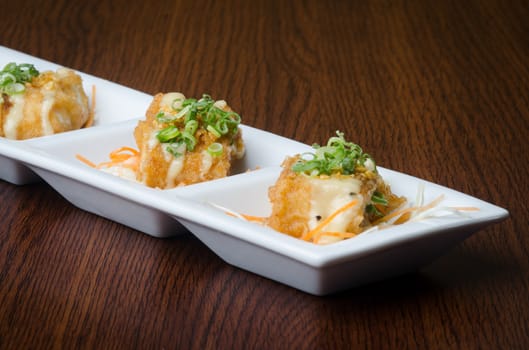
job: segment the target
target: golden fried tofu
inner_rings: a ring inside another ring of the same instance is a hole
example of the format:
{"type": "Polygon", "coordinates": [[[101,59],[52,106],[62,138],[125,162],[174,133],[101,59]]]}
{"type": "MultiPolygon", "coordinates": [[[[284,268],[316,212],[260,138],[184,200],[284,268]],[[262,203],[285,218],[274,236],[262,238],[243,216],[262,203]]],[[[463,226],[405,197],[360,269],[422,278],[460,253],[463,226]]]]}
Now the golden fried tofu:
{"type": "Polygon", "coordinates": [[[358,146],[344,140],[341,133],[338,137],[331,138],[327,146],[321,147],[317,146],[315,154],[308,160],[299,155],[286,158],[282,165],[283,169],[276,183],[269,188],[269,199],[272,206],[271,214],[266,220],[266,225],[276,230],[295,237],[321,244],[332,243],[355,235],[370,227],[373,221],[402,204],[405,200],[394,195],[378,173],[374,163],[370,157],[362,152],[358,146]]]}
{"type": "Polygon", "coordinates": [[[298,161],[298,157],[289,157],[283,164],[283,170],[277,182],[269,190],[269,198],[272,205],[272,212],[268,220],[267,224],[278,231],[300,238],[315,228],[322,221],[341,208],[356,199],[356,203],[346,210],[325,226],[325,231],[334,232],[347,232],[356,234],[362,231],[367,224],[364,214],[367,203],[378,185],[376,179],[364,179],[355,176],[338,174],[318,176],[308,176],[304,174],[297,173],[292,170],[292,165],[298,161]]]}
{"type": "Polygon", "coordinates": [[[202,99],[186,99],[183,94],[173,93],[160,93],[155,96],[147,111],[145,120],[139,122],[134,132],[135,139],[140,153],[140,160],[137,175],[137,180],[151,187],[166,189],[221,178],[229,175],[234,160],[242,158],[244,154],[244,147],[241,131],[238,126],[241,118],[230,109],[224,101],[213,101],[208,95],[204,95],[202,99]]]}
{"type": "Polygon", "coordinates": [[[81,77],[70,69],[60,68],[56,72],[48,71],[41,73],[22,86],[26,87],[23,92],[10,94],[2,93],[0,108],[0,136],[18,140],[54,134],[82,128],[91,123],[92,118],[87,97],[83,89],[81,77]]]}

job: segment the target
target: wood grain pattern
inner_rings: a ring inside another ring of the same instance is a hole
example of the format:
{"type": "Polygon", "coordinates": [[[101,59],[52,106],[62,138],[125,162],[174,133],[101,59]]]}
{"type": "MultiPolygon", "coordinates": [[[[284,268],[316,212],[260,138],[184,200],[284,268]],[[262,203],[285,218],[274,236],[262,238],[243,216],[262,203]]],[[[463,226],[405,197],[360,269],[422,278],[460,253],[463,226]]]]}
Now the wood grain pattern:
{"type": "Polygon", "coordinates": [[[192,235],[159,240],[75,208],[45,184],[16,186],[0,181],[0,348],[131,348],[386,349],[529,349],[529,258],[528,209],[529,69],[529,7],[526,1],[329,1],[307,0],[294,2],[259,0],[129,2],[125,1],[43,1],[38,8],[29,0],[1,4],[0,44],[152,94],[173,89],[195,97],[205,92],[226,100],[241,113],[246,124],[307,143],[322,142],[338,128],[364,147],[381,165],[454,188],[509,209],[511,218],[479,232],[421,271],[325,297],[314,297],[225,264],[192,235]]]}

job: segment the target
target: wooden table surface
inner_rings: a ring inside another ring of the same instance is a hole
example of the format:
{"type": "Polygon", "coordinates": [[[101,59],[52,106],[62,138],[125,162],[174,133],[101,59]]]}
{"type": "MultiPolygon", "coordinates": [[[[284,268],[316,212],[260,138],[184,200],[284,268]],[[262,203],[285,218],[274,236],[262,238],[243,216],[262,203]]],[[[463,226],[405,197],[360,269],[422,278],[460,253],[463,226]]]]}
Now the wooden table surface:
{"type": "Polygon", "coordinates": [[[243,117],[243,123],[309,144],[326,140],[338,128],[375,157],[379,165],[453,188],[505,208],[511,213],[509,219],[481,230],[420,271],[319,298],[228,265],[191,234],[169,239],[157,239],[73,207],[45,183],[17,186],[0,180],[0,349],[51,348],[134,348],[157,349],[184,348],[339,349],[349,348],[392,349],[529,349],[529,276],[528,183],[529,161],[529,4],[525,1],[481,0],[459,1],[278,1],[108,1],[41,1],[20,0],[1,3],[0,45],[20,51],[146,92],[180,91],[191,97],[207,93],[227,100],[243,117]]]}

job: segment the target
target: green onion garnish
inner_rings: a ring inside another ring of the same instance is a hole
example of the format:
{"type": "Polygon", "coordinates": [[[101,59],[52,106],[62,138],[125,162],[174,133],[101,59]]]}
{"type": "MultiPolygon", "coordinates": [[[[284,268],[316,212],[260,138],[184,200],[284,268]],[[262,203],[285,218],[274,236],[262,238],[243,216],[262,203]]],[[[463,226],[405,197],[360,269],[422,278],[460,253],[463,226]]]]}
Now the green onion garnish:
{"type": "Polygon", "coordinates": [[[375,191],[372,196],[371,199],[371,203],[369,203],[366,207],[366,212],[370,215],[374,216],[375,217],[381,217],[384,215],[377,209],[376,204],[381,205],[386,207],[388,206],[388,202],[387,200],[381,192],[375,191]]]}
{"type": "MultiPolygon", "coordinates": [[[[342,132],[336,131],[337,136],[330,138],[325,146],[313,145],[315,151],[302,154],[298,162],[293,165],[292,170],[298,173],[303,173],[312,176],[338,174],[349,175],[353,174],[357,171],[359,167],[365,167],[365,162],[368,160],[374,161],[369,154],[363,152],[360,146],[351,142],[346,141],[342,132]]],[[[374,170],[376,173],[376,165],[374,170]]]]}
{"type": "Polygon", "coordinates": [[[182,141],[186,144],[187,150],[192,151],[193,151],[196,145],[197,141],[195,137],[190,133],[186,131],[185,131],[181,133],[182,137],[182,141]]]}
{"type": "Polygon", "coordinates": [[[375,217],[379,217],[383,216],[381,212],[372,204],[368,204],[367,206],[366,204],[366,209],[367,214],[371,215],[375,217]]]}
{"type": "Polygon", "coordinates": [[[179,107],[180,106],[181,106],[183,99],[179,98],[175,98],[172,102],[171,107],[173,110],[177,111],[179,107]]]}
{"type": "Polygon", "coordinates": [[[207,150],[207,152],[213,156],[218,156],[222,155],[223,151],[223,148],[222,144],[215,142],[211,144],[210,144],[207,150]]]}
{"type": "MultiPolygon", "coordinates": [[[[184,144],[187,150],[192,151],[198,142],[195,136],[195,134],[199,128],[203,128],[216,138],[219,138],[226,135],[235,135],[238,131],[238,127],[240,123],[241,119],[239,115],[232,111],[227,112],[215,106],[215,101],[208,94],[203,94],[202,98],[198,100],[193,98],[181,99],[175,99],[171,105],[172,112],[161,111],[155,116],[159,123],[170,124],[157,133],[157,137],[160,142],[171,144],[165,148],[169,152],[176,155],[181,155],[181,152],[176,150],[184,144]]],[[[222,145],[215,143],[220,146],[209,146],[213,149],[207,151],[214,155],[222,154],[222,145]]]]}
{"type": "Polygon", "coordinates": [[[206,130],[213,134],[214,136],[218,138],[222,136],[221,132],[215,127],[211,125],[207,125],[206,130]]]}
{"type": "Polygon", "coordinates": [[[178,157],[182,155],[185,150],[185,146],[184,148],[182,147],[183,143],[178,143],[174,142],[176,143],[171,143],[167,144],[166,149],[166,151],[173,155],[173,156],[178,157]]]}
{"type": "Polygon", "coordinates": [[[38,70],[31,64],[17,64],[12,62],[7,64],[0,72],[0,93],[4,93],[8,95],[12,95],[22,93],[25,91],[25,83],[30,82],[32,79],[40,74],[38,70]]]}
{"type": "Polygon", "coordinates": [[[372,196],[370,200],[374,203],[379,204],[386,206],[388,205],[388,201],[387,200],[381,192],[375,191],[372,196]]]}
{"type": "Polygon", "coordinates": [[[176,141],[179,136],[181,136],[181,133],[178,128],[172,125],[165,128],[158,132],[156,136],[159,141],[163,143],[167,143],[176,141]]]}
{"type": "Polygon", "coordinates": [[[194,120],[189,120],[185,125],[185,131],[191,134],[191,135],[195,135],[194,134],[198,128],[198,121],[194,120]]]}

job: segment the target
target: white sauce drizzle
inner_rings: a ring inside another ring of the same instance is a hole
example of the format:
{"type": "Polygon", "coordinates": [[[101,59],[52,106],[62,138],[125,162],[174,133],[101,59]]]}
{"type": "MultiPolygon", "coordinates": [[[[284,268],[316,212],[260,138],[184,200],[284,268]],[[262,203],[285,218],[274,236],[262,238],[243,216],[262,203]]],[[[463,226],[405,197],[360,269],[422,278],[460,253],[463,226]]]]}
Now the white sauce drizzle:
{"type": "Polygon", "coordinates": [[[160,143],[157,137],[157,131],[153,132],[152,132],[147,143],[147,152],[149,153],[153,149],[160,143]]]}
{"type": "MultiPolygon", "coordinates": [[[[41,113],[40,117],[41,121],[42,133],[44,135],[50,135],[54,134],[54,130],[50,118],[51,114],[50,112],[55,102],[55,92],[51,84],[46,84],[41,90],[43,97],[41,108],[41,113]]],[[[63,120],[60,121],[63,122],[63,120]]]]}
{"type": "Polygon", "coordinates": [[[335,179],[337,178],[314,179],[310,179],[312,188],[310,204],[309,230],[315,228],[320,222],[340,208],[355,199],[359,202],[353,207],[345,211],[336,217],[324,228],[325,231],[344,232],[349,222],[352,221],[363,201],[363,196],[359,193],[361,189],[361,181],[353,178],[335,179]]]}
{"type": "Polygon", "coordinates": [[[204,177],[209,171],[213,163],[213,157],[205,150],[201,152],[201,166],[200,170],[201,172],[200,174],[201,178],[205,178],[204,177]]]}
{"type": "Polygon", "coordinates": [[[24,111],[25,100],[23,95],[11,95],[9,98],[12,105],[7,115],[4,120],[4,133],[6,138],[11,139],[17,139],[18,133],[18,128],[24,117],[23,109],[24,111]]]}
{"type": "Polygon", "coordinates": [[[176,157],[164,149],[163,150],[165,159],[170,162],[167,172],[166,177],[166,188],[170,188],[175,186],[175,180],[182,170],[184,165],[186,146],[184,143],[177,148],[177,152],[182,154],[176,157]],[[171,158],[167,159],[169,155],[171,158]]]}
{"type": "Polygon", "coordinates": [[[184,155],[181,156],[177,157],[176,157],[172,160],[169,166],[166,177],[166,188],[170,188],[175,186],[175,179],[181,171],[183,167],[184,163],[184,155]]]}

